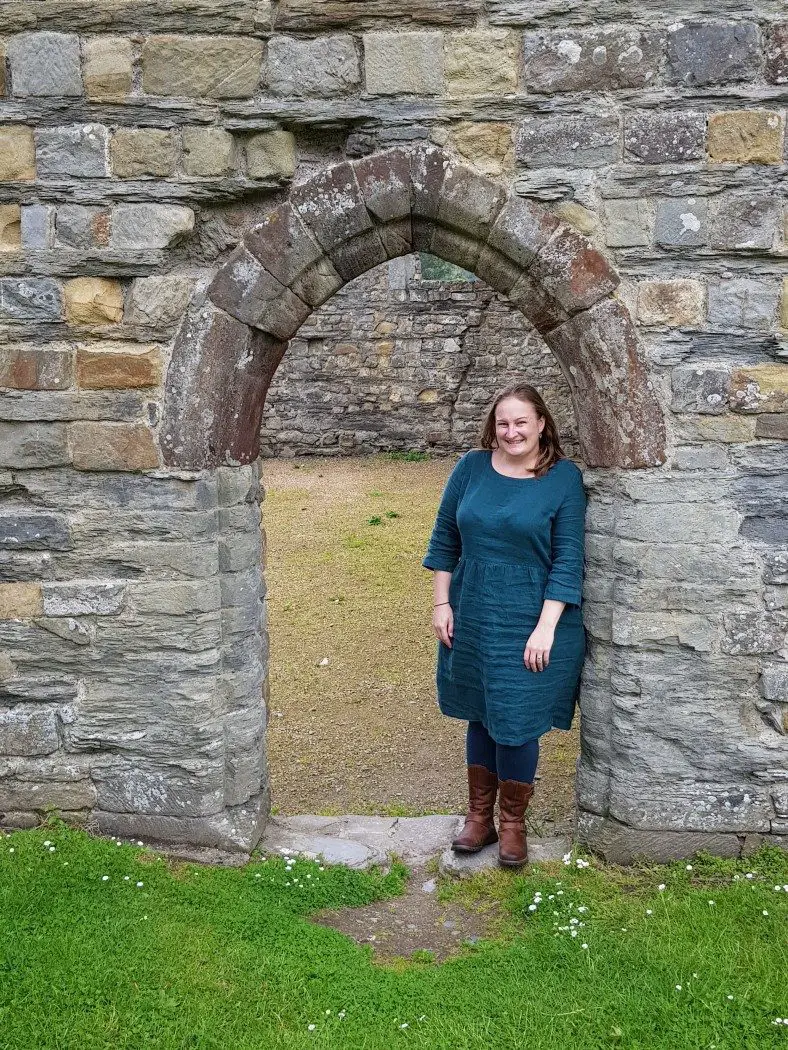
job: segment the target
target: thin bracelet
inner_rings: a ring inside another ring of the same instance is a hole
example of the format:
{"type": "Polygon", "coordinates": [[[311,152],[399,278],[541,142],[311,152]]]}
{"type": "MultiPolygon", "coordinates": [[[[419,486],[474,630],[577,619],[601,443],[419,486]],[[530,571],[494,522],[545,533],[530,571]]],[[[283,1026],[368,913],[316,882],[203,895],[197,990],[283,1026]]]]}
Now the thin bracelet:
{"type": "Polygon", "coordinates": [[[435,608],[439,607],[443,605],[450,604],[450,602],[446,601],[448,602],[438,603],[433,606],[433,608],[435,608]]]}

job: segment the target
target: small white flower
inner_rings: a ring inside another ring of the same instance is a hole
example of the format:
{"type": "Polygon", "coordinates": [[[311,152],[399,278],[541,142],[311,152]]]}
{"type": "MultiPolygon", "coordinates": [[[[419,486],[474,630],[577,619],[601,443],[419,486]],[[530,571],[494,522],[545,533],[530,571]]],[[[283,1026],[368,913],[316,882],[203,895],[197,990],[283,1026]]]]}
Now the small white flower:
{"type": "Polygon", "coordinates": [[[716,902],[715,901],[710,899],[707,903],[711,906],[715,906],[716,902]]]}
{"type": "Polygon", "coordinates": [[[754,876],[754,874],[750,872],[747,872],[745,876],[746,879],[752,879],[754,876]]]}
{"type": "Polygon", "coordinates": [[[107,881],[109,880],[109,876],[108,875],[104,875],[103,877],[102,875],[102,881],[107,881]]]}
{"type": "Polygon", "coordinates": [[[733,1000],[734,996],[732,994],[728,994],[727,997],[728,1000],[733,1000]]]}
{"type": "Polygon", "coordinates": [[[692,973],[693,978],[698,978],[698,974],[695,972],[692,973]]]}
{"type": "Polygon", "coordinates": [[[588,949],[588,945],[587,943],[583,943],[581,946],[582,949],[588,949]]]}
{"type": "Polygon", "coordinates": [[[332,1010],[328,1009],[325,1011],[326,1015],[330,1015],[332,1010]]]}
{"type": "Polygon", "coordinates": [[[56,851],[56,847],[52,846],[49,847],[49,852],[51,853],[56,851]]]}
{"type": "Polygon", "coordinates": [[[51,844],[50,840],[45,840],[43,844],[45,848],[46,847],[49,847],[51,844]]]}
{"type": "Polygon", "coordinates": [[[588,907],[586,906],[579,906],[577,910],[581,913],[584,913],[588,911],[588,907]]]}
{"type": "Polygon", "coordinates": [[[314,1024],[310,1024],[307,1027],[309,1032],[310,1031],[314,1031],[316,1027],[316,1025],[314,1024]]]}
{"type": "Polygon", "coordinates": [[[646,909],[646,915],[652,915],[653,913],[652,909],[646,909]]]}
{"type": "Polygon", "coordinates": [[[141,881],[137,881],[136,883],[136,887],[138,888],[142,888],[144,885],[145,884],[141,881]]]}
{"type": "Polygon", "coordinates": [[[137,846],[140,847],[144,846],[143,845],[143,842],[140,840],[137,841],[137,846]]]}
{"type": "Polygon", "coordinates": [[[409,1027],[409,1025],[406,1021],[405,1023],[399,1025],[400,1031],[409,1027]]]}
{"type": "Polygon", "coordinates": [[[15,848],[13,847],[9,847],[9,853],[13,853],[15,852],[15,848]]]}
{"type": "Polygon", "coordinates": [[[537,910],[537,906],[536,904],[532,904],[528,906],[528,911],[533,912],[537,910]]]}
{"type": "Polygon", "coordinates": [[[124,882],[125,881],[130,881],[130,876],[127,875],[123,877],[124,882]]]}
{"type": "Polygon", "coordinates": [[[346,1012],[344,1009],[339,1012],[337,1016],[341,1019],[344,1019],[346,1012]]]}
{"type": "Polygon", "coordinates": [[[691,864],[687,864],[686,866],[686,870],[689,871],[693,870],[693,866],[691,864]]]}
{"type": "Polygon", "coordinates": [[[682,990],[682,986],[679,984],[678,984],[675,986],[676,990],[682,990]]]}
{"type": "Polygon", "coordinates": [[[768,911],[764,909],[762,912],[763,917],[764,916],[768,916],[769,915],[768,911]]]}
{"type": "Polygon", "coordinates": [[[570,932],[570,933],[572,937],[576,937],[578,935],[578,931],[576,929],[572,928],[570,932]]]}
{"type": "Polygon", "coordinates": [[[664,884],[659,884],[658,886],[658,890],[660,891],[664,891],[666,887],[666,885],[664,884]]]}

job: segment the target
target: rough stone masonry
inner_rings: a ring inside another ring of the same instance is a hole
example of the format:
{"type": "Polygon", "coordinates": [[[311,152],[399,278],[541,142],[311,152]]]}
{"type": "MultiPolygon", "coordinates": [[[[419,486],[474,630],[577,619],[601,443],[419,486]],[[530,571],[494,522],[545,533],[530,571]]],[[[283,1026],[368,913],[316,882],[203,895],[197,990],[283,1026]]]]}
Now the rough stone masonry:
{"type": "Polygon", "coordinates": [[[267,661],[258,450],[263,398],[289,342],[310,315],[354,277],[411,251],[429,252],[472,271],[519,309],[553,353],[574,405],[577,451],[589,494],[585,620],[590,645],[581,692],[583,738],[577,778],[578,838],[613,859],[682,856],[700,847],[735,855],[763,841],[788,843],[788,455],[786,136],[788,22],[777,0],[600,4],[570,7],[552,0],[181,0],[165,3],[0,0],[0,494],[0,820],[29,825],[49,809],[101,831],[248,850],[259,839],[270,808],[265,756],[267,661]]]}

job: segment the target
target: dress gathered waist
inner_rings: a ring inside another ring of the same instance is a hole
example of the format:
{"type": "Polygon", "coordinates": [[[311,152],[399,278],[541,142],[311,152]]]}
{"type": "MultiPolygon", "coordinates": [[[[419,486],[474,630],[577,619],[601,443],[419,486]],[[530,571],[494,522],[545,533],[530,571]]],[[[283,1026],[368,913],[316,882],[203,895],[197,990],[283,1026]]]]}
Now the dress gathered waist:
{"type": "Polygon", "coordinates": [[[497,567],[515,571],[532,579],[547,580],[549,572],[544,566],[524,561],[502,559],[498,557],[491,557],[483,555],[467,554],[463,553],[457,563],[458,567],[463,564],[484,566],[493,569],[497,567]]]}

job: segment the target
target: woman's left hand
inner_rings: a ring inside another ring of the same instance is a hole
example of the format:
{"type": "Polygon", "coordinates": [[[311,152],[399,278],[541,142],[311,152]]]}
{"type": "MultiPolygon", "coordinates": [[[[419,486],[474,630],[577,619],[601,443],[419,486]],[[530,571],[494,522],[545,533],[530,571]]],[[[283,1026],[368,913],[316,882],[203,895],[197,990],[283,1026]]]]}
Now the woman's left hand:
{"type": "Polygon", "coordinates": [[[554,639],[554,628],[539,623],[528,638],[524,654],[524,663],[531,671],[543,671],[549,663],[549,655],[554,639]]]}

